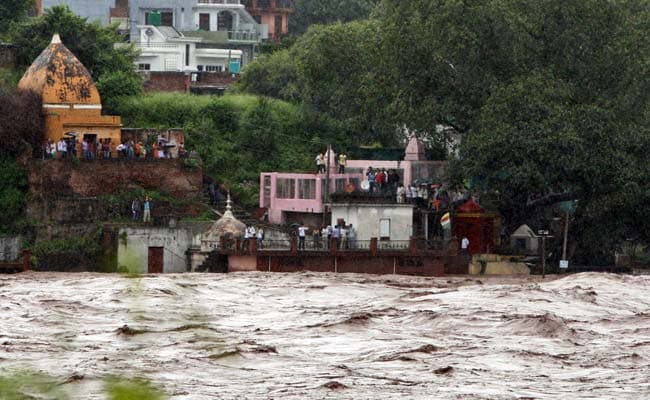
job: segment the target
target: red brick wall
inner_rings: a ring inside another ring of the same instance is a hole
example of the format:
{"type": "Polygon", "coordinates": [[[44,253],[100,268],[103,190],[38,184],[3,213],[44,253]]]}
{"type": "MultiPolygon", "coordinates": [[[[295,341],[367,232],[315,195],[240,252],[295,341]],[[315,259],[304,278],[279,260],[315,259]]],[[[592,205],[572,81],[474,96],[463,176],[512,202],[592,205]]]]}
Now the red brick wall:
{"type": "MultiPolygon", "coordinates": [[[[145,92],[186,92],[186,81],[188,78],[184,72],[152,72],[142,73],[145,80],[144,85],[145,92]]],[[[233,78],[231,74],[223,73],[215,73],[199,72],[197,82],[191,82],[191,87],[210,86],[228,87],[238,81],[238,76],[233,78]]]]}

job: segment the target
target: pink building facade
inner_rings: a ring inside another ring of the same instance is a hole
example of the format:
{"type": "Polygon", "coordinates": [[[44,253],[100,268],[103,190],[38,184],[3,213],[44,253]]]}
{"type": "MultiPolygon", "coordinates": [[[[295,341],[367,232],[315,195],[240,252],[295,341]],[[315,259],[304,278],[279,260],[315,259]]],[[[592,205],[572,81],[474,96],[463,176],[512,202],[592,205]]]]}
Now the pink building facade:
{"type": "MultiPolygon", "coordinates": [[[[325,211],[327,188],[327,174],[291,173],[283,173],[273,172],[271,173],[261,173],[260,184],[260,207],[267,209],[269,222],[277,224],[295,222],[313,223],[310,225],[320,225],[320,222],[316,223],[325,211]]],[[[348,190],[352,188],[359,188],[362,180],[366,177],[359,173],[348,173],[344,174],[329,174],[329,193],[348,190]]]]}
{"type": "MultiPolygon", "coordinates": [[[[278,224],[291,223],[303,223],[314,226],[320,225],[323,221],[323,213],[328,212],[326,200],[327,188],[327,174],[265,172],[260,175],[260,207],[267,210],[269,222],[278,224]]],[[[330,172],[329,193],[348,191],[361,191],[363,182],[366,178],[367,168],[393,170],[400,176],[400,182],[406,185],[425,182],[440,182],[446,175],[447,161],[425,161],[424,147],[418,139],[413,136],[406,147],[404,160],[347,160],[345,174],[336,174],[338,167],[334,161],[336,157],[336,153],[328,154],[329,158],[330,172]]]]}

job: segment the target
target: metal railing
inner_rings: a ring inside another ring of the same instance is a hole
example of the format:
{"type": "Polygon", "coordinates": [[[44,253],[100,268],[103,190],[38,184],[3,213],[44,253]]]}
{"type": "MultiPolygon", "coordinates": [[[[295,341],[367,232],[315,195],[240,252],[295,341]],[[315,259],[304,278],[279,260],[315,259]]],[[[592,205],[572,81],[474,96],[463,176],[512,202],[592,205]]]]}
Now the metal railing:
{"type": "Polygon", "coordinates": [[[240,0],[198,0],[198,4],[240,4],[240,0]]]}
{"type": "Polygon", "coordinates": [[[135,42],[137,43],[133,43],[134,47],[139,48],[174,48],[178,47],[178,44],[172,43],[150,42],[135,42]]]}
{"type": "Polygon", "coordinates": [[[247,41],[256,42],[260,40],[260,35],[258,32],[250,31],[228,31],[228,40],[233,41],[247,41]]]}

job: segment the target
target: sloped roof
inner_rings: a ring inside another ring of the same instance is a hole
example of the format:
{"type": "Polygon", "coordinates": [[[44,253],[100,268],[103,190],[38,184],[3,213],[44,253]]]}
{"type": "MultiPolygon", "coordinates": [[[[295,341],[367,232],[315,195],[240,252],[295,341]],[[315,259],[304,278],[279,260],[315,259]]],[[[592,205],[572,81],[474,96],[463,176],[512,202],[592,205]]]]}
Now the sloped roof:
{"type": "Polygon", "coordinates": [[[99,93],[89,72],[79,60],[63,44],[58,34],[54,34],[50,44],[35,60],[23,76],[18,85],[20,89],[34,91],[42,96],[44,104],[77,104],[100,105],[101,101],[99,93]]]}
{"type": "Polygon", "coordinates": [[[457,208],[457,213],[485,213],[485,209],[478,205],[474,200],[470,199],[457,208]]]}

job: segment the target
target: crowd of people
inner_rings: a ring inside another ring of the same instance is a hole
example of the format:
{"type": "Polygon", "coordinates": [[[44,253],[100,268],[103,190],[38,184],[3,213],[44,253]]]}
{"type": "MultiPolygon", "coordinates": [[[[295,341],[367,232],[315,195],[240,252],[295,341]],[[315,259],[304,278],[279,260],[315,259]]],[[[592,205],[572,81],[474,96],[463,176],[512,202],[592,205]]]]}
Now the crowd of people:
{"type": "MultiPolygon", "coordinates": [[[[66,136],[55,142],[49,139],[44,142],[42,148],[43,159],[74,159],[81,158],[85,160],[106,159],[110,159],[114,157],[130,159],[168,159],[172,157],[171,147],[166,145],[163,141],[143,144],[141,141],[125,140],[115,147],[110,138],[100,139],[84,139],[80,141],[75,136],[66,136]]],[[[187,153],[182,142],[178,146],[178,157],[185,157],[187,153]]]]}
{"type": "Polygon", "coordinates": [[[331,245],[338,249],[355,249],[357,246],[357,232],[353,225],[338,224],[334,226],[330,225],[314,228],[310,228],[302,224],[297,228],[298,242],[298,250],[305,250],[305,246],[308,234],[311,233],[313,249],[329,249],[331,245]]]}

